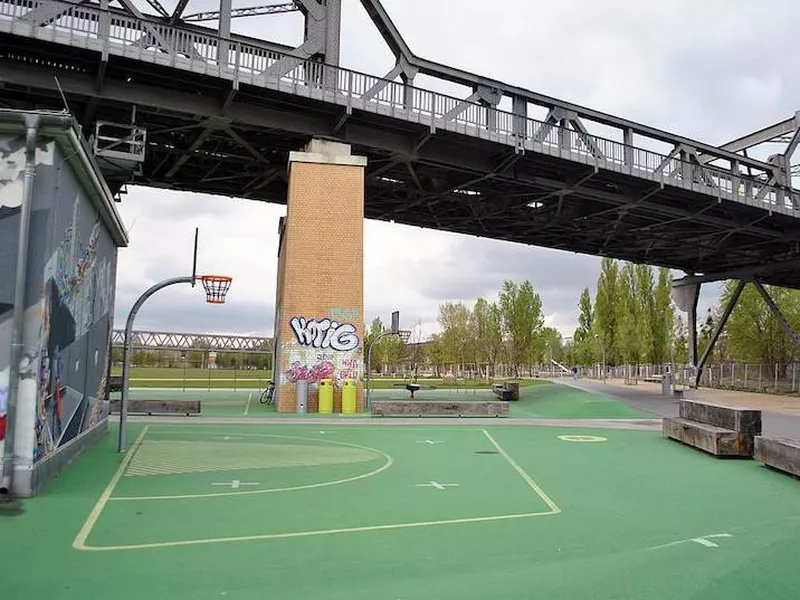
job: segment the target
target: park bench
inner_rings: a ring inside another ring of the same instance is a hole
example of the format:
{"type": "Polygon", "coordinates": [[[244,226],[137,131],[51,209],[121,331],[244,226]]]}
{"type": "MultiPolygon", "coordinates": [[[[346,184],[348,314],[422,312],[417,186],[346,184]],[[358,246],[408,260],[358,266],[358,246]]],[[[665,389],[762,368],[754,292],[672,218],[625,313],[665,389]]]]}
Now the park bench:
{"type": "Polygon", "coordinates": [[[122,392],[122,375],[111,375],[108,379],[107,389],[109,393],[114,392],[122,392]]]}
{"type": "MultiPolygon", "coordinates": [[[[184,414],[188,416],[201,413],[201,400],[163,400],[141,399],[128,399],[128,414],[146,414],[149,416],[155,414],[184,414]]],[[[120,413],[120,400],[112,400],[110,403],[110,412],[115,413],[120,413]]]]}
{"type": "Polygon", "coordinates": [[[664,418],[662,422],[663,435],[719,457],[752,457],[754,453],[755,437],[760,435],[762,426],[761,411],[701,402],[680,399],[679,417],[664,418]]]}
{"type": "Polygon", "coordinates": [[[781,438],[774,438],[762,436],[755,437],[755,448],[754,457],[765,465],[771,468],[782,471],[796,477],[800,477],[800,441],[781,438]]]}
{"type": "Polygon", "coordinates": [[[643,377],[643,381],[653,383],[662,383],[663,377],[662,375],[654,375],[650,376],[643,377]]]}
{"type": "Polygon", "coordinates": [[[492,390],[499,399],[503,401],[514,401],[519,400],[519,382],[503,382],[505,383],[492,385],[492,390]]]}

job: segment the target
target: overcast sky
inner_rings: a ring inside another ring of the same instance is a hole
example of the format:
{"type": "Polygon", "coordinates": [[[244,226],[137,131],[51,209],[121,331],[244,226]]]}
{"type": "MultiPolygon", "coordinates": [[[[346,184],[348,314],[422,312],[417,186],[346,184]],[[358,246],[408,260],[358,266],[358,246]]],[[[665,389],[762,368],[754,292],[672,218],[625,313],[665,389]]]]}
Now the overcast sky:
{"type": "MultiPolygon", "coordinates": [[[[788,117],[800,108],[800,56],[796,51],[796,25],[800,20],[800,3],[795,0],[671,0],[561,0],[557,2],[533,2],[529,0],[384,0],[383,4],[416,55],[717,145],[788,117]]],[[[226,307],[210,306],[186,285],[164,290],[146,304],[136,321],[137,329],[271,335],[273,330],[278,220],[286,207],[236,199],[131,188],[119,208],[132,237],[130,246],[120,252],[115,325],[121,329],[135,297],[158,280],[190,272],[193,227],[201,229],[199,271],[233,275],[234,281],[226,307]]],[[[424,336],[435,333],[437,308],[444,301],[463,301],[471,305],[479,295],[493,300],[504,279],[530,279],[542,298],[547,323],[569,337],[577,323],[577,299],[586,285],[593,293],[600,267],[597,258],[368,220],[365,230],[365,300],[367,320],[380,316],[386,321],[394,308],[399,309],[404,327],[421,321],[424,336]]],[[[343,0],[342,66],[383,76],[394,62],[358,0],[343,0]]],[[[302,20],[298,14],[234,20],[234,31],[296,45],[302,38],[302,20]]],[[[214,9],[214,1],[190,0],[187,13],[214,9]]],[[[701,297],[701,311],[714,301],[718,286],[711,286],[701,297]]],[[[234,0],[234,8],[265,2],[234,0]]],[[[416,85],[432,88],[431,81],[420,77],[416,85]]],[[[162,2],[170,10],[175,2],[162,2]]]]}

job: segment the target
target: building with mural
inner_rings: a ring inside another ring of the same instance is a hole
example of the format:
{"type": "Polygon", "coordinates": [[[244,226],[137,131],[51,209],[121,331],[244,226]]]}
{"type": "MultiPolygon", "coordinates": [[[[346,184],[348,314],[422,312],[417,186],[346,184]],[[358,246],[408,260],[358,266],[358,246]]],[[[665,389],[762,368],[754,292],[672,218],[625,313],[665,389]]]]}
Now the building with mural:
{"type": "Polygon", "coordinates": [[[112,331],[117,249],[127,245],[127,237],[110,193],[73,119],[64,113],[0,110],[0,453],[2,469],[1,488],[20,496],[34,495],[82,451],[107,430],[108,409],[104,400],[112,331]]]}

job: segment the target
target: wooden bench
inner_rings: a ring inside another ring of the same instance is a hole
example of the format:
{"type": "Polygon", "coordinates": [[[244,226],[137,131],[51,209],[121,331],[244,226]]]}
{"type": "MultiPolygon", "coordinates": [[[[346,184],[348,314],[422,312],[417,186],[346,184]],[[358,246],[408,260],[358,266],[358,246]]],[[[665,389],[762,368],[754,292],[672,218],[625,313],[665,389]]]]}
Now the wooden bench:
{"type": "Polygon", "coordinates": [[[108,379],[107,386],[107,390],[109,393],[114,392],[122,392],[122,375],[111,375],[108,379]]]}
{"type": "Polygon", "coordinates": [[[662,383],[663,379],[663,375],[659,375],[655,376],[647,376],[643,378],[643,381],[653,383],[662,383]]]}
{"type": "Polygon", "coordinates": [[[681,399],[679,409],[679,418],[664,418],[662,422],[662,431],[664,436],[681,442],[719,457],[752,457],[754,453],[755,437],[761,433],[761,411],[681,399]]]}
{"type": "MultiPolygon", "coordinates": [[[[163,400],[137,399],[135,400],[128,400],[128,414],[145,414],[149,415],[158,414],[184,414],[188,416],[201,413],[201,400],[163,400]]],[[[115,413],[120,413],[120,400],[112,400],[110,403],[110,412],[115,413]]]]}
{"type": "Polygon", "coordinates": [[[519,400],[519,382],[503,382],[505,383],[492,385],[492,391],[501,401],[515,401],[519,400]]]}
{"type": "Polygon", "coordinates": [[[509,415],[509,403],[504,401],[423,401],[381,400],[372,402],[371,413],[376,416],[414,416],[418,417],[429,416],[457,416],[504,417],[509,415]]]}
{"type": "Polygon", "coordinates": [[[781,438],[771,438],[758,435],[755,439],[755,458],[768,467],[785,472],[796,477],[800,477],[800,441],[781,438]]]}

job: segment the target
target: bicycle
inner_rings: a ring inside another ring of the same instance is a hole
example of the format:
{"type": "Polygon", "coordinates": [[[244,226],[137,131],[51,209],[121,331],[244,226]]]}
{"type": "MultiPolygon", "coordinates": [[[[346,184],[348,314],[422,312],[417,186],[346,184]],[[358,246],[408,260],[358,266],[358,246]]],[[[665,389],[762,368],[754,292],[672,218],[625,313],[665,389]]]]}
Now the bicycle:
{"type": "Polygon", "coordinates": [[[261,404],[267,405],[271,405],[273,402],[275,385],[273,381],[269,381],[267,387],[261,394],[259,400],[261,404]]]}

